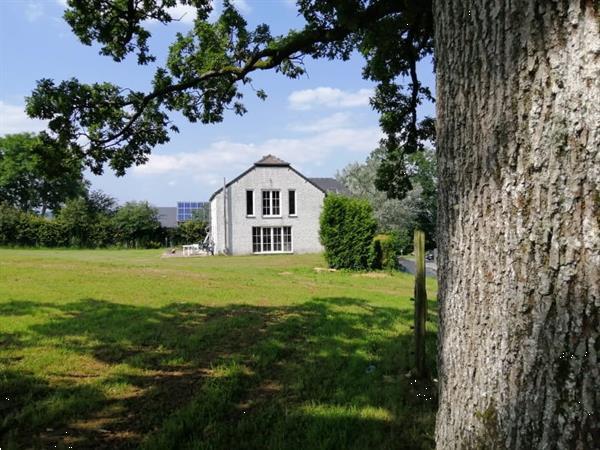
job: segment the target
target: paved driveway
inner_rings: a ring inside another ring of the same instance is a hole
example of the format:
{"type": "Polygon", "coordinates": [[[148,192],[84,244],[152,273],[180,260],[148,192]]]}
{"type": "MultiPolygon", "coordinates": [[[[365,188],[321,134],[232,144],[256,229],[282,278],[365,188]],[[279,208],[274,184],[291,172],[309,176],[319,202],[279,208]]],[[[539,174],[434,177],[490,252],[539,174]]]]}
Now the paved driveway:
{"type": "MultiPolygon", "coordinates": [[[[400,270],[408,273],[415,274],[416,270],[416,265],[414,261],[401,257],[399,258],[400,270]]],[[[426,261],[426,276],[437,277],[437,264],[433,262],[426,261]]]]}

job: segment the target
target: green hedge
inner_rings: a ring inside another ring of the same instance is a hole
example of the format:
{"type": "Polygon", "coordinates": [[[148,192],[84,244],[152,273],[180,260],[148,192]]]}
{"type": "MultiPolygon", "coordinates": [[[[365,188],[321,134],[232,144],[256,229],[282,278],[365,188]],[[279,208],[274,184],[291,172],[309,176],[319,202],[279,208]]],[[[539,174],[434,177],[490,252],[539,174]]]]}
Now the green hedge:
{"type": "Polygon", "coordinates": [[[370,266],[374,269],[380,269],[393,270],[398,268],[398,258],[402,253],[402,240],[397,234],[394,233],[390,234],[381,234],[374,237],[371,247],[371,257],[370,266]]]}
{"type": "Polygon", "coordinates": [[[320,236],[321,242],[325,248],[325,257],[330,267],[360,270],[368,269],[372,260],[371,247],[377,226],[371,205],[365,200],[334,195],[328,195],[325,199],[324,205],[320,220],[320,236]]]}
{"type": "Polygon", "coordinates": [[[0,246],[49,247],[82,247],[93,248],[115,246],[137,246],[147,248],[159,248],[164,245],[167,232],[157,221],[149,226],[137,226],[136,221],[131,219],[130,229],[124,231],[117,227],[122,224],[116,221],[114,217],[102,214],[92,214],[84,209],[74,211],[69,215],[63,215],[59,213],[57,217],[52,219],[21,211],[5,204],[0,203],[0,246]]]}

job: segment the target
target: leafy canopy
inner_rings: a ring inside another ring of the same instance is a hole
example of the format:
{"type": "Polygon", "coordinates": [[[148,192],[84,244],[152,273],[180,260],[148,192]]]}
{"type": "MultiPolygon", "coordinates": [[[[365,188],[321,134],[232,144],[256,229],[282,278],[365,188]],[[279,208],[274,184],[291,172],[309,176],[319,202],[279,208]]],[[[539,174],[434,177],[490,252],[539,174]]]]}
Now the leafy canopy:
{"type": "MultiPolygon", "coordinates": [[[[382,143],[387,150],[379,172],[380,185],[393,197],[402,197],[411,187],[403,169],[405,154],[420,150],[426,142],[434,139],[433,121],[429,117],[419,123],[416,111],[418,104],[432,95],[417,79],[416,63],[433,50],[431,0],[297,0],[297,6],[306,23],[302,29],[289,31],[286,35],[273,36],[267,23],[250,29],[242,16],[228,0],[217,20],[210,22],[211,0],[69,0],[65,18],[80,41],[87,45],[99,43],[100,53],[120,62],[129,54],[136,55],[138,64],[144,65],[156,59],[149,47],[148,20],[166,24],[176,19],[168,9],[178,3],[194,6],[198,15],[190,32],[178,34],[170,47],[166,63],[155,70],[152,86],[145,92],[132,90],[108,82],[85,84],[74,78],[60,82],[42,78],[27,100],[27,113],[33,117],[49,120],[49,130],[45,137],[65,146],[96,174],[102,173],[107,163],[119,175],[123,175],[129,167],[145,163],[154,146],[168,142],[170,133],[179,131],[169,115],[178,110],[191,122],[213,123],[222,121],[225,110],[230,109],[237,114],[245,114],[243,86],[251,86],[253,72],[272,69],[292,79],[304,74],[303,57],[348,59],[352,51],[359,50],[366,59],[363,76],[379,83],[371,105],[381,113],[380,124],[387,136],[382,143]]],[[[261,89],[255,89],[256,95],[263,100],[267,94],[261,89]]]]}
{"type": "Polygon", "coordinates": [[[27,133],[21,133],[0,137],[0,201],[26,212],[41,211],[43,215],[47,208],[56,211],[69,199],[84,194],[87,189],[82,173],[82,166],[80,160],[71,156],[65,147],[54,141],[46,141],[33,134],[27,133]]]}

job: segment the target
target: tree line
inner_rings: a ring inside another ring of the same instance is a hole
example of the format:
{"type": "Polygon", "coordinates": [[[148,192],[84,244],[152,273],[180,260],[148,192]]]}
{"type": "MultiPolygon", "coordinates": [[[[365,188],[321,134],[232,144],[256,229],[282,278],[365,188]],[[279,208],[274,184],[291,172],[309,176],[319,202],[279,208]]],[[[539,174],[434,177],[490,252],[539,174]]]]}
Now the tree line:
{"type": "Polygon", "coordinates": [[[158,210],[146,202],[128,202],[120,206],[114,198],[100,191],[91,191],[82,174],[82,165],[68,160],[60,160],[51,165],[41,155],[59,151],[51,148],[36,135],[28,133],[22,133],[0,137],[0,245],[8,246],[61,247],[93,248],[117,246],[131,248],[153,248],[202,241],[206,233],[206,222],[198,218],[183,223],[177,228],[165,228],[159,223],[158,210]]]}

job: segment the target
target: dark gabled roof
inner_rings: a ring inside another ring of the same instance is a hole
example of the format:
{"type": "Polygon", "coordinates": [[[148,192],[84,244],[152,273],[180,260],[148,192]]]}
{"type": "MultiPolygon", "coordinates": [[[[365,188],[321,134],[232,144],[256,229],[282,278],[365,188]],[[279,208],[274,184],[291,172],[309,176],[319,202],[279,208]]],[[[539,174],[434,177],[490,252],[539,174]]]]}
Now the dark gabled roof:
{"type": "Polygon", "coordinates": [[[254,163],[255,166],[290,166],[290,164],[278,158],[273,155],[270,154],[265,156],[260,160],[254,163]]]}
{"type": "Polygon", "coordinates": [[[324,192],[329,193],[335,193],[345,195],[350,195],[349,190],[340,182],[334,178],[309,178],[309,181],[321,188],[324,192]]]}

